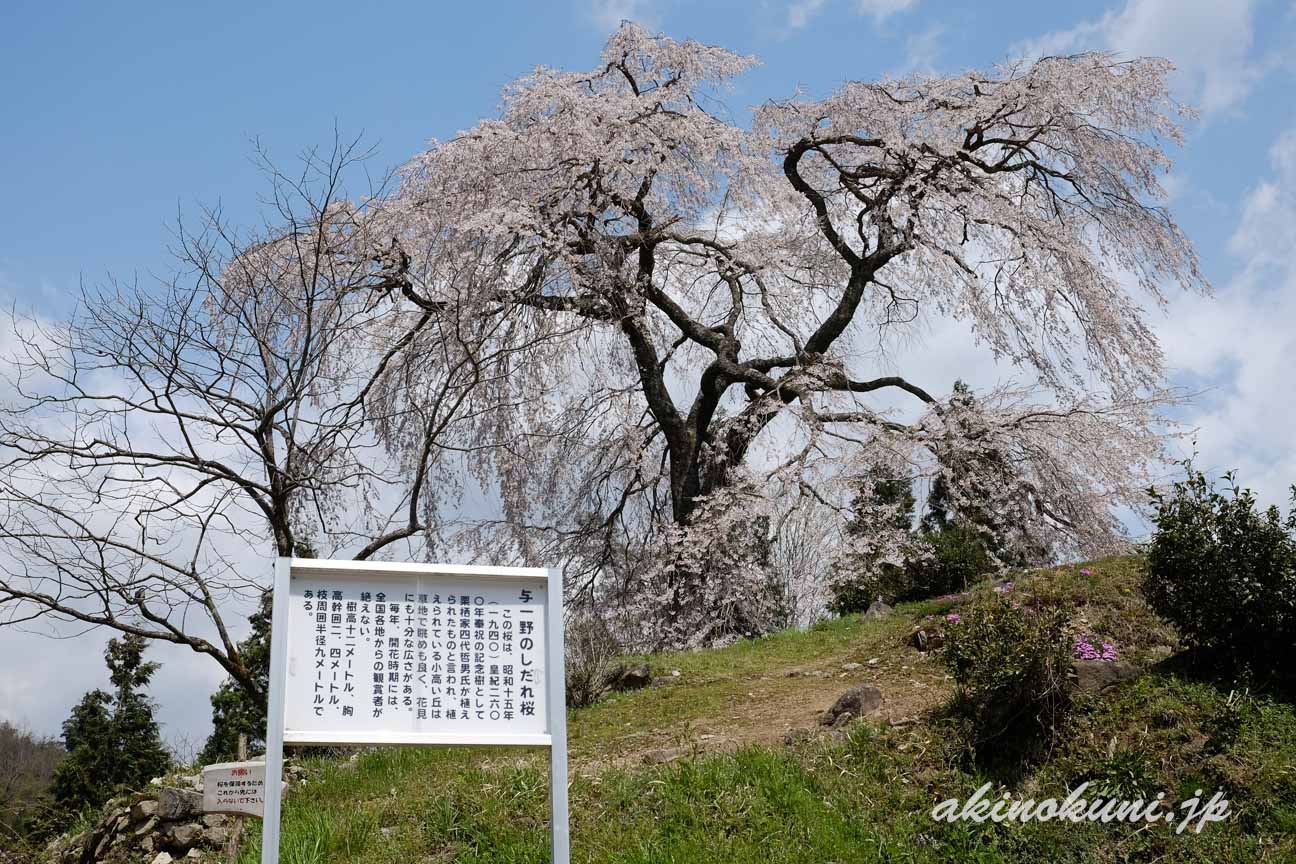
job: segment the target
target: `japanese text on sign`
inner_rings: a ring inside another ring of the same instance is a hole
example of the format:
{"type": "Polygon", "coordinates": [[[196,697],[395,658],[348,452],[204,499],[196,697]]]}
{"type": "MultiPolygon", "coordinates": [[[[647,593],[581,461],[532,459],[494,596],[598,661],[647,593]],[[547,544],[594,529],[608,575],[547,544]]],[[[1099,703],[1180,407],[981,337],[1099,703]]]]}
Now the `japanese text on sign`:
{"type": "Polygon", "coordinates": [[[470,735],[483,737],[546,733],[547,727],[543,677],[545,664],[545,588],[533,580],[466,581],[420,573],[417,577],[371,577],[343,582],[327,578],[293,577],[290,597],[287,698],[285,708],[285,741],[304,741],[347,733],[380,732],[391,735],[470,735]]]}

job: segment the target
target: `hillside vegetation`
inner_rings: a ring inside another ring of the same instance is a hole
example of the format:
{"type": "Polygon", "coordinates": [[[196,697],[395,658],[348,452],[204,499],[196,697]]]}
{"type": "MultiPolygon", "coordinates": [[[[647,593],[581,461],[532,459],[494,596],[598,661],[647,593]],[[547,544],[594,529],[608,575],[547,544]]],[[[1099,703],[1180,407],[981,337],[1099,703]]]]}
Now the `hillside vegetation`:
{"type": "MultiPolygon", "coordinates": [[[[966,597],[902,605],[883,620],[844,618],[711,651],[648,657],[658,679],[647,689],[619,694],[570,715],[572,861],[723,864],[798,862],[1092,861],[1225,862],[1296,861],[1296,711],[1289,696],[1265,694],[1189,672],[1171,631],[1146,609],[1138,591],[1139,559],[1115,558],[1018,576],[1014,590],[1069,598],[1075,605],[1074,629],[1112,642],[1145,673],[1098,696],[1081,698],[1057,744],[1031,761],[996,752],[970,753],[945,709],[953,686],[936,653],[922,654],[907,640],[916,620],[947,612],[966,597]],[[1094,779],[1133,797],[1164,792],[1168,803],[1221,790],[1232,803],[1227,821],[1177,835],[1169,825],[936,823],[929,814],[936,801],[967,797],[988,780],[1020,797],[1061,798],[1078,783],[1094,779]],[[866,681],[881,688],[882,711],[832,734],[816,718],[847,687],[866,681]]],[[[408,748],[306,757],[307,783],[285,803],[282,860],[288,864],[359,862],[531,862],[548,860],[547,758],[538,751],[408,748]]],[[[240,856],[244,864],[259,860],[255,840],[240,856]]]]}

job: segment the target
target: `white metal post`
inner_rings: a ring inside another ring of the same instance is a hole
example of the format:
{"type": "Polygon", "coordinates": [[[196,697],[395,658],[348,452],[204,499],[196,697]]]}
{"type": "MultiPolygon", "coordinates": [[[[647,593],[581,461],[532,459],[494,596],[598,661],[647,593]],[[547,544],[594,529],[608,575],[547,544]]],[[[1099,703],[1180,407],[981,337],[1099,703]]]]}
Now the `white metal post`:
{"type": "Polygon", "coordinates": [[[547,709],[551,741],[550,800],[551,806],[552,864],[570,864],[570,846],[568,816],[568,771],[566,723],[563,586],[561,570],[548,569],[546,613],[549,619],[546,637],[548,677],[547,709]]]}
{"type": "Polygon", "coordinates": [[[290,604],[291,558],[280,557],[275,560],[270,671],[266,735],[265,772],[265,791],[261,859],[262,864],[278,864],[281,817],[283,763],[284,703],[288,646],[288,615],[290,604]]]}

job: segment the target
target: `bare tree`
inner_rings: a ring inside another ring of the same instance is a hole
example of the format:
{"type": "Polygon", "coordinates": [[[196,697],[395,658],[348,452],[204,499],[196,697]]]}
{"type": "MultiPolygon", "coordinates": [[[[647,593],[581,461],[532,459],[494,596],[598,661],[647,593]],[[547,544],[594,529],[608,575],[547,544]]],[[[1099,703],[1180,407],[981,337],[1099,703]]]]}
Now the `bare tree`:
{"type": "Polygon", "coordinates": [[[842,546],[841,525],[833,510],[811,499],[806,503],[792,507],[773,525],[770,540],[769,571],[781,599],[782,615],[779,624],[786,627],[807,627],[827,616],[830,597],[829,587],[833,565],[842,546]]]}
{"type": "Polygon", "coordinates": [[[248,691],[264,701],[264,688],[243,661],[231,626],[269,584],[269,557],[294,554],[366,557],[415,553],[434,528],[440,501],[453,500],[454,478],[439,475],[437,441],[483,373],[477,350],[489,323],[391,310],[389,297],[407,283],[407,261],[368,232],[386,183],[356,201],[346,197],[342,181],[365,155],[353,144],[339,143],[329,152],[308,152],[301,173],[290,177],[269,167],[272,218],[260,232],[244,237],[209,210],[197,232],[180,225],[176,276],[158,285],[113,284],[83,293],[75,313],[65,322],[24,321],[17,326],[20,348],[9,369],[14,396],[0,413],[0,624],[49,619],[83,627],[105,627],[183,646],[210,657],[248,691]],[[375,410],[374,392],[404,385],[387,371],[389,359],[419,333],[426,336],[414,401],[385,412],[375,410]],[[393,457],[379,441],[380,431],[396,424],[402,428],[402,454],[393,457]],[[360,350],[380,342],[386,350],[360,350]]]}

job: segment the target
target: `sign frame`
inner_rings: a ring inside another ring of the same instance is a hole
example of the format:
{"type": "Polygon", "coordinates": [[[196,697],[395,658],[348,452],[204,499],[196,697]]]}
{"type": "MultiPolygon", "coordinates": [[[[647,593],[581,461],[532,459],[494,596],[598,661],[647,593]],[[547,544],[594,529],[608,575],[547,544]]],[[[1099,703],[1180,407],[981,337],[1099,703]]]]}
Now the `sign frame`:
{"type": "Polygon", "coordinates": [[[547,568],[402,563],[278,557],[275,561],[265,765],[266,785],[262,831],[261,864],[278,864],[283,784],[273,784],[270,779],[283,777],[283,744],[301,745],[460,746],[546,746],[550,752],[551,864],[570,864],[566,715],[563,592],[561,572],[547,568]],[[548,732],[544,734],[398,733],[373,732],[327,733],[298,731],[286,737],[285,722],[288,655],[288,622],[292,581],[294,577],[344,579],[372,577],[407,578],[422,576],[439,576],[473,580],[533,581],[545,588],[544,630],[545,668],[544,694],[548,732]]]}

